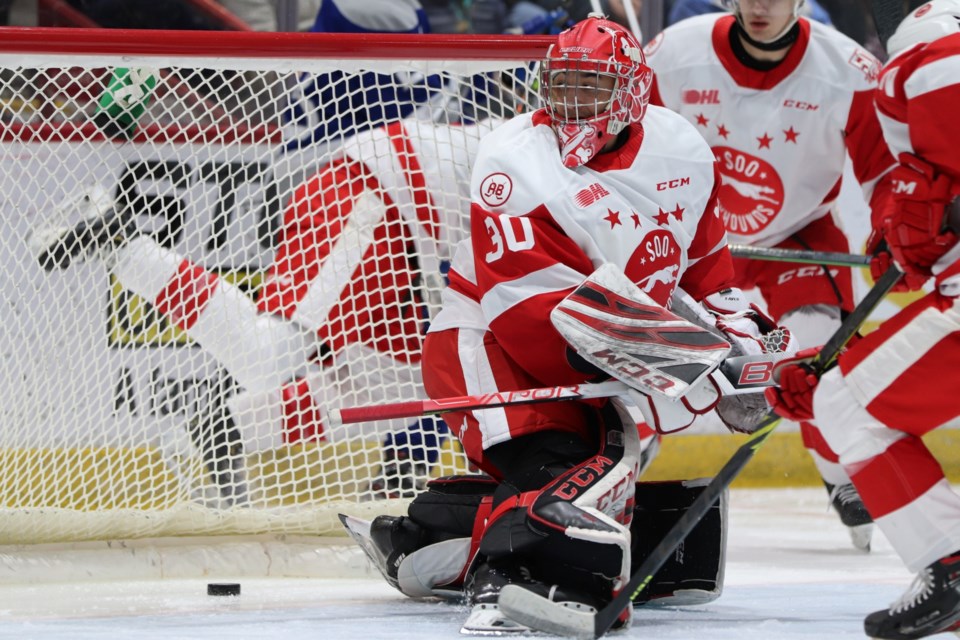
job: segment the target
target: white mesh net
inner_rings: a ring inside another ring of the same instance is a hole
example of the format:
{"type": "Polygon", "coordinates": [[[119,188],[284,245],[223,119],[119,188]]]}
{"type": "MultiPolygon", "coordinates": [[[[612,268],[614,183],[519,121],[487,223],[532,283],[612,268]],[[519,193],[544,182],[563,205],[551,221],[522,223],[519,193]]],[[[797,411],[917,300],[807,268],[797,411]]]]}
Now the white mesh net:
{"type": "MultiPolygon", "coordinates": [[[[261,39],[262,48],[237,60],[220,53],[179,55],[168,41],[163,65],[134,51],[108,55],[0,54],[0,155],[2,290],[0,329],[0,544],[231,533],[321,533],[337,528],[336,512],[380,512],[433,476],[466,468],[444,425],[432,418],[332,427],[325,418],[328,409],[422,398],[418,356],[424,327],[435,310],[453,244],[466,233],[470,163],[480,136],[502,118],[527,107],[530,61],[501,45],[489,51],[496,61],[417,61],[415,46],[398,62],[325,59],[320,56],[283,59],[261,39]]],[[[445,57],[482,54],[451,43],[445,57]]]]}

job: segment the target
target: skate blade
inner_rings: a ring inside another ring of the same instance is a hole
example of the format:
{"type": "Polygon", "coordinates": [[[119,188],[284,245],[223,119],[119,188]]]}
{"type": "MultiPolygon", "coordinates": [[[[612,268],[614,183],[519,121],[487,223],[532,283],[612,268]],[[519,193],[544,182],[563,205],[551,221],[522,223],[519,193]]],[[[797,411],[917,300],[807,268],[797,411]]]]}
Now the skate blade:
{"type": "Polygon", "coordinates": [[[542,636],[543,634],[508,618],[501,612],[496,604],[476,604],[460,630],[460,635],[483,637],[501,637],[510,636],[515,637],[542,636]]]}
{"type": "Polygon", "coordinates": [[[344,514],[337,515],[349,535],[363,551],[373,565],[390,585],[397,588],[397,581],[386,573],[386,561],[375,547],[370,534],[371,521],[364,520],[344,514]]]}
{"type": "Polygon", "coordinates": [[[596,608],[577,603],[561,603],[550,600],[520,586],[508,584],[501,590],[498,600],[500,610],[510,619],[533,629],[562,636],[580,638],[585,640],[595,638],[596,608]]]}
{"type": "Polygon", "coordinates": [[[852,527],[848,527],[849,534],[853,545],[856,549],[868,553],[871,549],[871,543],[874,526],[873,522],[852,527]]]}

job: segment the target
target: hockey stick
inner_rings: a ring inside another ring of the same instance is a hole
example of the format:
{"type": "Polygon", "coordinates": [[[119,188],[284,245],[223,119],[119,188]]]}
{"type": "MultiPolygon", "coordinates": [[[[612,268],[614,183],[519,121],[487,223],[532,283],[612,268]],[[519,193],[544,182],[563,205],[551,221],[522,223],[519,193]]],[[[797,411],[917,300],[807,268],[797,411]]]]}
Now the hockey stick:
{"type": "Polygon", "coordinates": [[[904,4],[903,0],[872,0],[873,16],[876,30],[882,47],[886,50],[887,46],[887,42],[905,16],[904,11],[904,4]]]}
{"type": "MultiPolygon", "coordinates": [[[[331,424],[354,424],[372,421],[440,415],[451,412],[470,411],[549,402],[587,399],[626,395],[631,387],[617,379],[603,382],[538,388],[522,390],[424,400],[418,400],[363,407],[335,408],[328,410],[331,424]]],[[[720,374],[718,382],[723,392],[728,395],[754,392],[758,389],[774,385],[772,375],[773,365],[784,356],[776,354],[758,356],[739,356],[727,359],[717,368],[720,374]]]]}
{"type": "MultiPolygon", "coordinates": [[[[637,595],[644,590],[664,563],[710,509],[770,435],[779,422],[779,417],[771,412],[754,433],[737,450],[654,549],[611,602],[595,613],[564,607],[519,586],[509,584],[503,588],[498,600],[499,609],[513,620],[542,631],[579,638],[599,638],[605,634],[637,595]]],[[[831,366],[843,347],[856,333],[858,329],[901,277],[902,273],[895,265],[882,276],[826,343],[811,364],[817,373],[821,374],[831,366]]]]}
{"type": "Polygon", "coordinates": [[[777,248],[757,247],[745,245],[730,245],[731,254],[735,257],[759,260],[835,266],[864,267],[870,264],[870,256],[837,252],[826,252],[777,248]]]}

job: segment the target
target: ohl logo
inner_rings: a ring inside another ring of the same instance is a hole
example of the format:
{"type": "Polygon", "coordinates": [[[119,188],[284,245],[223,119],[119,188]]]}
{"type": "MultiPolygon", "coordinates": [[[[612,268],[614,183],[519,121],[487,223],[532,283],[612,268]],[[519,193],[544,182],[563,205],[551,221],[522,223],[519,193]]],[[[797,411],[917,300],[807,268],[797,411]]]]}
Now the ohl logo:
{"type": "Polygon", "coordinates": [[[716,157],[721,178],[718,201],[720,214],[727,231],[733,234],[748,235],[759,233],[773,221],[782,209],[784,197],[784,193],[782,181],[773,166],[764,160],[738,150],[723,146],[718,146],[713,149],[716,157]]]}
{"type": "Polygon", "coordinates": [[[682,92],[682,102],[686,104],[707,104],[720,105],[719,89],[710,89],[702,90],[690,89],[682,92]]]}
{"type": "Polygon", "coordinates": [[[629,259],[624,269],[626,276],[659,304],[665,305],[673,293],[679,273],[681,250],[674,236],[667,229],[656,229],[645,236],[629,259]]]}
{"type": "Polygon", "coordinates": [[[611,194],[599,183],[595,183],[577,192],[574,198],[575,204],[580,208],[585,208],[605,197],[611,194]]]}

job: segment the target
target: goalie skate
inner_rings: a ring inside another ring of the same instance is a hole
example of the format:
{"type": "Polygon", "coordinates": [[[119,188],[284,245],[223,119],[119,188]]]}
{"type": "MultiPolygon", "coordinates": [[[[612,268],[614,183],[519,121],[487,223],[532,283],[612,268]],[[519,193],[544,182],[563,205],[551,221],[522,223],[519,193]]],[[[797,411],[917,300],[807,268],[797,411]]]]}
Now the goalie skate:
{"type": "Polygon", "coordinates": [[[104,248],[121,243],[132,230],[132,221],[127,220],[116,211],[113,198],[102,185],[93,185],[85,188],[81,193],[58,205],[54,218],[58,220],[72,219],[79,213],[81,219],[71,226],[43,226],[36,228],[28,239],[28,243],[42,268],[48,271],[67,268],[75,261],[94,257],[104,248]]]}

